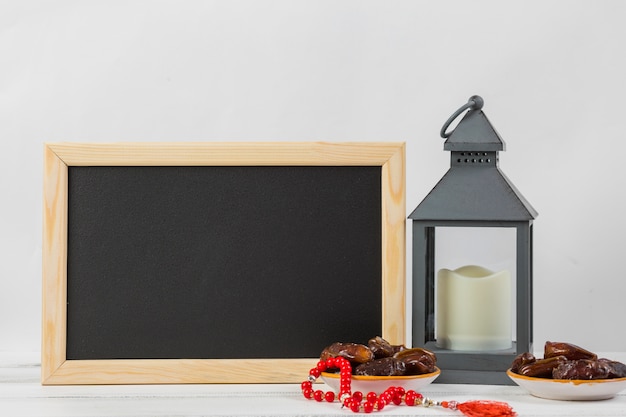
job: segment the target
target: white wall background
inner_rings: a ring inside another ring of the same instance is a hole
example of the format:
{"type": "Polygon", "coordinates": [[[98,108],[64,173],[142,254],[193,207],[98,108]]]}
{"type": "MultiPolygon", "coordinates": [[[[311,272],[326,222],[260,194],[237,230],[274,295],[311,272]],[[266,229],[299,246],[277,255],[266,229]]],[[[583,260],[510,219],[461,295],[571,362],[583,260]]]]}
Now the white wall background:
{"type": "Polygon", "coordinates": [[[626,335],[623,330],[626,308],[624,179],[626,95],[626,2],[600,0],[464,1],[244,1],[48,1],[0,0],[0,197],[0,351],[36,351],[40,349],[41,282],[42,143],[48,141],[112,142],[139,141],[287,140],[292,141],[407,141],[407,213],[411,212],[449,167],[449,157],[438,134],[443,122],[474,93],[485,98],[485,112],[508,146],[500,155],[500,167],[540,213],[535,223],[535,344],[541,346],[545,340],[571,341],[597,351],[626,351],[626,335]]]}

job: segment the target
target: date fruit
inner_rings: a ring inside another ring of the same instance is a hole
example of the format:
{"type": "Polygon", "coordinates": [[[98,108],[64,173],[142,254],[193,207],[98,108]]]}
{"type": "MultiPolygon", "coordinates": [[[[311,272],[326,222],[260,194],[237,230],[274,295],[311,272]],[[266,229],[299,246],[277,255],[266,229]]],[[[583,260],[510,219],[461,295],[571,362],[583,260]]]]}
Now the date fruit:
{"type": "Polygon", "coordinates": [[[556,379],[581,380],[586,380],[605,379],[609,378],[610,371],[608,364],[594,359],[579,359],[577,360],[570,360],[560,364],[553,371],[552,378],[556,379]]]}
{"type": "Polygon", "coordinates": [[[525,376],[543,378],[551,378],[553,374],[553,370],[557,367],[563,363],[567,362],[567,358],[564,356],[556,356],[554,357],[546,358],[534,361],[534,362],[523,365],[519,368],[518,373],[525,376]]]}
{"type": "Polygon", "coordinates": [[[320,356],[321,360],[337,357],[342,357],[348,360],[354,365],[365,363],[374,359],[374,355],[370,349],[365,345],[353,343],[335,342],[323,350],[320,356]]]}
{"type": "Polygon", "coordinates": [[[548,358],[558,356],[565,356],[568,360],[589,359],[593,360],[597,359],[597,355],[591,352],[576,345],[568,343],[560,342],[553,342],[547,341],[544,346],[544,358],[548,358]]]}
{"type": "Polygon", "coordinates": [[[387,341],[380,336],[376,336],[368,341],[368,346],[374,354],[375,358],[379,358],[390,357],[397,353],[407,349],[404,345],[392,345],[387,341]]]}
{"type": "Polygon", "coordinates": [[[376,359],[371,361],[357,366],[354,370],[354,375],[367,376],[400,376],[407,375],[407,370],[406,365],[404,362],[393,357],[384,357],[386,358],[376,359]]]}
{"type": "Polygon", "coordinates": [[[603,358],[598,360],[600,362],[604,362],[608,366],[609,370],[609,378],[621,378],[626,377],[626,365],[620,362],[607,359],[603,358]]]}
{"type": "Polygon", "coordinates": [[[393,357],[405,363],[406,369],[408,375],[417,375],[431,373],[436,370],[436,357],[434,353],[422,348],[412,348],[396,353],[393,357]]]}
{"type": "Polygon", "coordinates": [[[511,366],[511,371],[520,374],[519,370],[522,366],[530,364],[536,361],[535,357],[532,353],[527,352],[520,354],[519,354],[514,360],[511,366]]]}

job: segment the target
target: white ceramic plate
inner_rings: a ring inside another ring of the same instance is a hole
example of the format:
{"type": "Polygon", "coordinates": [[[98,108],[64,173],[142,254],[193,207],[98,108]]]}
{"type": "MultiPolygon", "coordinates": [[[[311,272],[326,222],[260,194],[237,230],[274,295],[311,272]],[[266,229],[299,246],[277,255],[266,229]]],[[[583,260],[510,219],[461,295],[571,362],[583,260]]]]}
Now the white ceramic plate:
{"type": "Polygon", "coordinates": [[[529,377],[517,374],[508,369],[507,374],[514,382],[534,396],[547,399],[560,400],[602,400],[612,398],[618,393],[626,388],[626,378],[605,379],[597,380],[573,380],[553,379],[529,377]]]}
{"type": "MultiPolygon", "coordinates": [[[[410,389],[417,391],[433,382],[439,375],[441,371],[437,367],[435,372],[427,374],[404,376],[352,376],[352,383],[351,387],[353,392],[360,391],[365,394],[369,392],[375,392],[379,394],[383,392],[388,388],[392,386],[401,386],[407,390],[410,389]]],[[[332,388],[338,394],[340,385],[340,375],[337,373],[332,373],[322,372],[321,376],[324,382],[332,388]]]]}

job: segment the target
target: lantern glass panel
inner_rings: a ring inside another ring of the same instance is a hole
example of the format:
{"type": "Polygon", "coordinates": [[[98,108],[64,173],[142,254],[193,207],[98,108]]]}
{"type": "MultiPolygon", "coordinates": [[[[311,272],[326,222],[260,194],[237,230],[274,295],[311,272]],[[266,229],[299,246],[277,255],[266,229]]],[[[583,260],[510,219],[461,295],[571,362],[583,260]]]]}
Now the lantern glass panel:
{"type": "Polygon", "coordinates": [[[516,229],[508,227],[435,227],[434,271],[435,307],[435,337],[437,346],[444,349],[474,351],[486,351],[510,349],[516,332],[515,302],[516,274],[516,229]]]}

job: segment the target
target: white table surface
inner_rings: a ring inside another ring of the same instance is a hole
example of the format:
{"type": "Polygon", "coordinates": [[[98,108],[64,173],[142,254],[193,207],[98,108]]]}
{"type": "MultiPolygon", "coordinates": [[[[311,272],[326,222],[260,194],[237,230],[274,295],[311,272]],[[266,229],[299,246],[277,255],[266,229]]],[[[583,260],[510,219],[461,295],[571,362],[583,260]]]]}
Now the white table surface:
{"type": "MultiPolygon", "coordinates": [[[[74,417],[199,416],[349,416],[355,414],[340,407],[339,403],[321,403],[303,398],[298,384],[175,385],[60,386],[41,386],[39,358],[30,354],[0,354],[0,417],[46,417],[53,416],[74,417]]],[[[458,384],[433,384],[421,391],[424,395],[436,400],[455,400],[460,402],[479,399],[503,401],[509,403],[520,416],[626,416],[626,390],[611,399],[599,401],[554,401],[533,397],[517,386],[462,385],[458,384]]],[[[378,416],[461,416],[462,413],[436,407],[431,408],[396,406],[390,405],[381,412],[370,414],[378,416]]],[[[601,354],[616,360],[624,361],[626,353],[601,354]]],[[[328,389],[324,384],[318,384],[321,389],[328,389]]]]}

